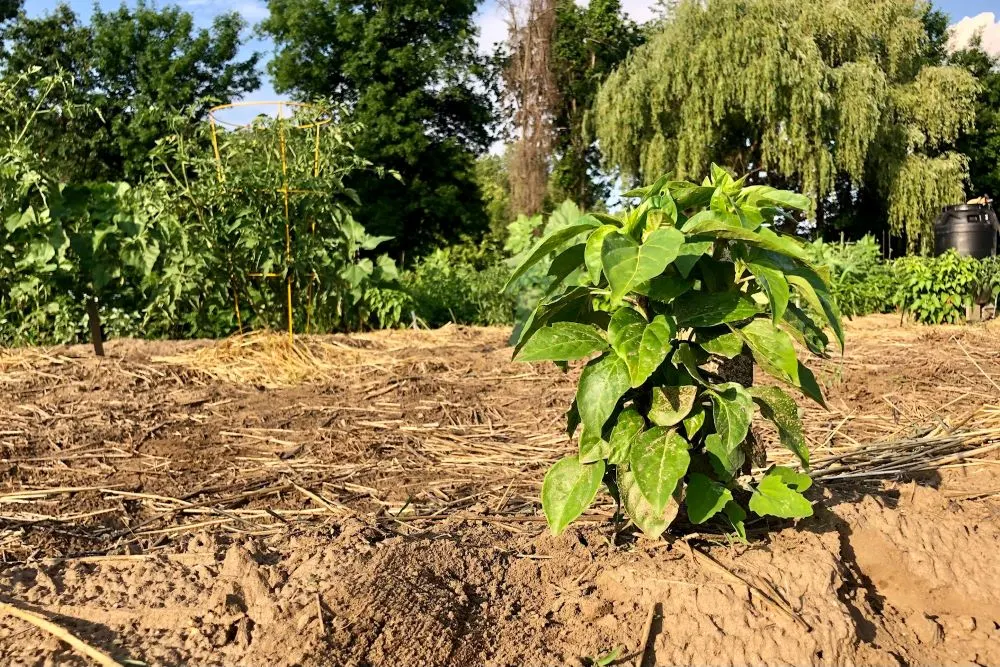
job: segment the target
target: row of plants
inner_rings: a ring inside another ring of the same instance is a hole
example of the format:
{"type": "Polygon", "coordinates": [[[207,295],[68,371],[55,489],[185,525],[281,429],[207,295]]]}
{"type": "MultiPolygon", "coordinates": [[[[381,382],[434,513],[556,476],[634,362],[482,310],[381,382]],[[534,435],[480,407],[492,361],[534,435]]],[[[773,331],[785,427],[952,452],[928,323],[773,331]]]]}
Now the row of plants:
{"type": "Polygon", "coordinates": [[[875,313],[903,312],[917,322],[928,324],[958,323],[965,322],[968,308],[975,305],[992,305],[995,310],[1000,292],[1000,260],[994,257],[983,259],[960,256],[953,250],[936,257],[907,256],[891,260],[883,259],[881,249],[873,237],[867,236],[856,242],[831,243],[818,240],[808,246],[811,261],[829,270],[831,291],[844,314],[851,317],[875,313]]]}

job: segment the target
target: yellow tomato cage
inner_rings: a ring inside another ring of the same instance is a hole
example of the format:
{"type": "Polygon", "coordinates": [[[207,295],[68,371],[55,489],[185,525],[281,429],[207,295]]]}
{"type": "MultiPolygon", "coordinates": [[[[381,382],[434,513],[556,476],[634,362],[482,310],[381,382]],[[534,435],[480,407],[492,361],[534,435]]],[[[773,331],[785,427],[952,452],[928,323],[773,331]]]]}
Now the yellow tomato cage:
{"type": "MultiPolygon", "coordinates": [[[[208,114],[213,148],[217,169],[217,176],[220,183],[226,183],[225,171],[219,140],[220,127],[230,131],[262,131],[261,127],[255,125],[253,121],[246,123],[237,123],[224,120],[219,117],[219,113],[239,108],[257,108],[261,111],[258,115],[275,116],[282,173],[281,185],[273,191],[282,194],[284,206],[285,239],[287,320],[289,342],[294,341],[293,290],[291,266],[293,262],[292,253],[292,224],[290,210],[290,202],[293,195],[319,194],[314,190],[294,189],[290,181],[287,155],[288,131],[302,131],[314,133],[313,177],[318,177],[320,168],[320,143],[322,128],[330,124],[333,118],[329,116],[323,117],[319,107],[305,103],[285,101],[239,102],[216,106],[210,109],[208,114]],[[304,111],[315,111],[315,117],[307,122],[296,122],[296,114],[304,111]]],[[[240,334],[243,329],[238,290],[234,288],[234,307],[240,334]]],[[[249,273],[250,278],[280,278],[282,274],[270,273],[249,273]]],[[[311,299],[312,280],[307,289],[307,300],[311,299]]],[[[307,309],[307,331],[309,327],[310,314],[307,309]]]]}

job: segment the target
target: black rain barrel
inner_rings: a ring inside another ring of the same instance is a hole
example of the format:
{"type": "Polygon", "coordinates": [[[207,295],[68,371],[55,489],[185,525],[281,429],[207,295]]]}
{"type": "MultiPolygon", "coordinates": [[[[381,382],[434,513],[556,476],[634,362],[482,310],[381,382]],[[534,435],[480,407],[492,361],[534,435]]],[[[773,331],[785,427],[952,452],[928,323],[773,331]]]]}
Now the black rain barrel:
{"type": "Polygon", "coordinates": [[[995,255],[997,250],[997,234],[1000,227],[996,214],[990,206],[977,204],[946,205],[934,224],[935,242],[935,255],[940,255],[953,247],[960,255],[983,258],[995,255]]]}

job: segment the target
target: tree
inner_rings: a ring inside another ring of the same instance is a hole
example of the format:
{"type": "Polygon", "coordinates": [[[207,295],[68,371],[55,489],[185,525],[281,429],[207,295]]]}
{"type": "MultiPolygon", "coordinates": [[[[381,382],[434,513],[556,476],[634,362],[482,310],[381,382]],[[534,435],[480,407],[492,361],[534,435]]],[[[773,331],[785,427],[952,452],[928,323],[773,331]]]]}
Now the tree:
{"type": "Polygon", "coordinates": [[[968,161],[964,155],[947,149],[973,123],[977,82],[968,72],[956,67],[927,65],[934,44],[925,27],[926,5],[915,0],[834,0],[822,3],[776,0],[747,3],[740,0],[683,1],[659,31],[606,80],[598,96],[596,111],[597,134],[608,163],[634,179],[672,170],[677,178],[699,174],[702,165],[712,160],[770,182],[780,180],[815,197],[817,233],[827,228],[824,211],[838,178],[848,178],[854,190],[874,189],[887,203],[888,226],[893,233],[905,236],[909,249],[929,249],[933,242],[930,226],[941,205],[961,200],[968,161]]]}
{"type": "Polygon", "coordinates": [[[46,151],[55,174],[62,180],[137,180],[148,153],[158,139],[168,133],[167,120],[174,110],[193,106],[203,115],[211,103],[227,102],[259,87],[258,54],[239,59],[245,22],[235,13],[220,15],[208,29],[195,29],[193,16],[177,7],[158,9],[140,0],[133,10],[124,4],[111,12],[96,10],[89,25],[82,25],[68,5],[59,5],[52,13],[40,18],[28,18],[22,11],[0,31],[7,48],[2,64],[2,77],[9,79],[37,64],[46,72],[66,71],[76,82],[64,102],[96,108],[99,113],[79,115],[54,114],[34,129],[39,150],[46,151]]]}
{"type": "Polygon", "coordinates": [[[423,250],[440,241],[484,233],[487,223],[482,198],[475,183],[474,156],[486,150],[490,140],[491,110],[484,88],[485,66],[476,51],[475,28],[472,21],[476,0],[269,0],[270,16],[260,28],[276,42],[277,53],[270,66],[276,88],[300,98],[328,97],[348,105],[354,118],[366,128],[354,144],[360,156],[400,174],[402,183],[363,175],[352,181],[364,206],[358,218],[372,233],[393,235],[396,255],[407,249],[423,250]]]}
{"type": "Polygon", "coordinates": [[[623,13],[620,0],[593,0],[585,7],[578,6],[573,0],[558,0],[552,50],[553,70],[558,99],[554,107],[554,159],[550,188],[554,202],[569,198],[586,210],[605,200],[611,192],[608,181],[600,178],[600,151],[595,143],[591,126],[592,108],[601,82],[644,40],[638,26],[623,13]]]}
{"type": "Polygon", "coordinates": [[[483,197],[488,218],[490,233],[497,241],[505,238],[508,226],[514,218],[511,205],[510,180],[506,156],[488,155],[483,155],[476,162],[476,180],[483,197]]]}
{"type": "Polygon", "coordinates": [[[975,131],[963,133],[957,143],[957,149],[969,157],[969,175],[972,195],[988,195],[992,198],[1000,198],[1000,56],[991,56],[982,48],[981,41],[977,38],[965,49],[953,53],[948,60],[952,64],[966,69],[982,84],[975,103],[975,131]]]}

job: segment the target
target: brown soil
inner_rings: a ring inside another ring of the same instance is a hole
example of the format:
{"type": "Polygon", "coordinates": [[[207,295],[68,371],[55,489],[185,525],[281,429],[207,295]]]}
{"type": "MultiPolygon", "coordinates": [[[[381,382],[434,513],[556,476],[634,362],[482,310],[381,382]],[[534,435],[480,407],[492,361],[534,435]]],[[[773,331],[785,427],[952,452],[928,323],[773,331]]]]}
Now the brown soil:
{"type": "MultiPolygon", "coordinates": [[[[435,332],[391,332],[310,340],[318,365],[312,380],[282,387],[263,368],[251,385],[227,382],[201,358],[196,369],[151,359],[206,347],[207,343],[112,342],[105,360],[92,359],[85,348],[0,352],[0,598],[49,619],[117,659],[161,665],[578,665],[588,658],[621,647],[620,664],[1000,664],[1000,584],[993,561],[1000,547],[1000,470],[995,454],[907,478],[816,485],[817,515],[798,525],[756,523],[747,547],[710,532],[652,542],[615,530],[606,501],[557,539],[545,533],[535,498],[544,468],[571,448],[561,425],[576,379],[548,366],[512,365],[503,330],[450,328],[435,332]]],[[[1000,342],[995,328],[902,328],[894,318],[867,318],[851,323],[847,356],[817,362],[832,410],[803,406],[807,433],[817,455],[850,445],[919,435],[933,428],[957,426],[998,401],[1000,342]]],[[[87,665],[70,647],[21,620],[0,616],[0,665],[87,665]]]]}

